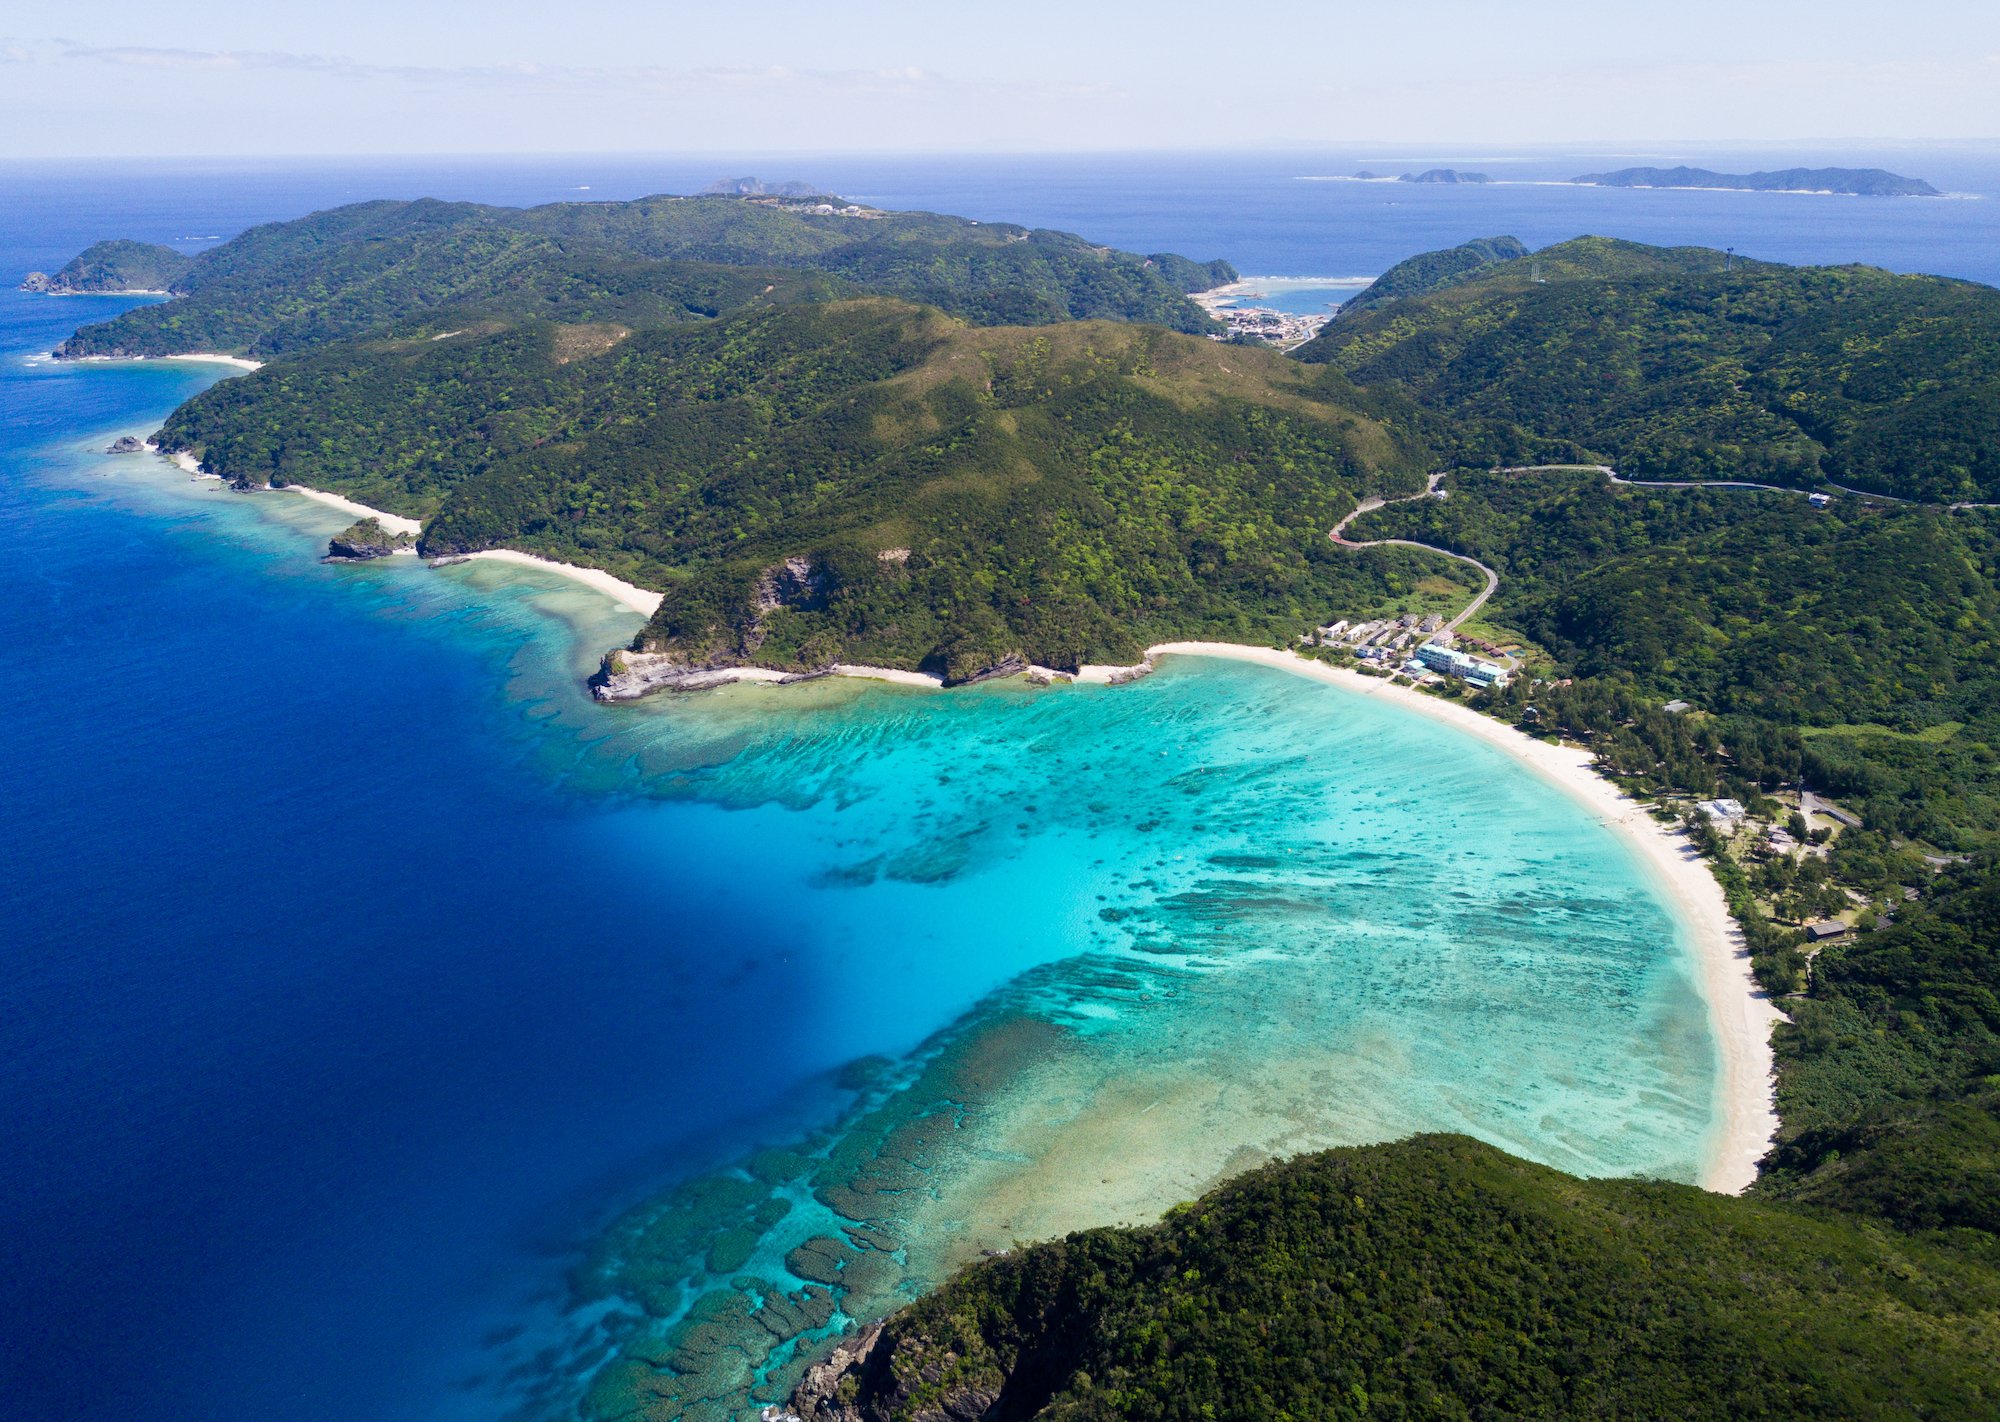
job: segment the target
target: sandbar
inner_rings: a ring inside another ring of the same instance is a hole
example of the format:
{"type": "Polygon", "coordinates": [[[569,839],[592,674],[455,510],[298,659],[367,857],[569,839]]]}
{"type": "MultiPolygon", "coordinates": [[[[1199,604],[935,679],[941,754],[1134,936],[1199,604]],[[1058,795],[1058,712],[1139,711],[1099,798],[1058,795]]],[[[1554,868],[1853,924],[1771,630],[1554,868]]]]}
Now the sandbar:
{"type": "Polygon", "coordinates": [[[1222,643],[1178,642],[1149,647],[1147,657],[1182,654],[1253,662],[1382,699],[1446,723],[1512,755],[1586,807],[1636,851],[1664,889],[1692,939],[1700,991],[1707,1005],[1720,1056],[1716,1106],[1719,1122],[1710,1134],[1700,1184],[1713,1192],[1739,1194],[1757,1179],[1757,1165],[1778,1128],[1770,1035],[1783,1015],[1751,975],[1748,951],[1708,865],[1679,831],[1656,821],[1644,808],[1593,769],[1593,755],[1580,748],[1547,744],[1469,708],[1354,671],[1300,658],[1290,651],[1222,643]]]}

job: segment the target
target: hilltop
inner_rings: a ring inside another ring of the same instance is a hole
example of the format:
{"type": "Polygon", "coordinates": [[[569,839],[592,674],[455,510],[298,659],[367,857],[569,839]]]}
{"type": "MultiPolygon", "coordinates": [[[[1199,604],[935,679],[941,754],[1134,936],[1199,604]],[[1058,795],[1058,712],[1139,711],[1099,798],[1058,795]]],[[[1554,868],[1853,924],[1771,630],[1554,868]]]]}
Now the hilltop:
{"type": "Polygon", "coordinates": [[[1857,266],[1805,268],[1749,260],[1704,248],[1664,248],[1586,236],[1502,263],[1438,253],[1423,259],[1443,269],[1462,264],[1449,283],[1345,314],[1295,353],[1299,360],[1329,364],[1359,385],[1392,384],[1453,425],[1454,459],[1467,464],[1612,463],[1630,478],[1737,479],[1810,488],[1826,480],[1899,497],[1946,501],[2000,501],[2000,291],[1979,284],[1857,266]]]}
{"type": "MultiPolygon", "coordinates": [[[[1082,1422],[1134,1419],[1613,1418],[1997,1417],[1992,1326],[2000,1285],[1991,1255],[1872,1228],[1845,1217],[1710,1195],[1691,1187],[1648,1181],[1573,1179],[1461,1136],[1440,1135],[1298,1158],[1248,1173],[1146,1228],[1087,1230],[974,1266],[852,1343],[797,1390],[792,1405],[810,1422],[875,1422],[924,1417],[1036,1417],[1082,1422]]],[[[592,1394],[589,1416],[649,1418],[647,1364],[634,1359],[609,1368],[592,1394]]]]}
{"type": "Polygon", "coordinates": [[[1487,267],[1528,256],[1528,249],[1511,235],[1477,239],[1448,250],[1421,254],[1398,263],[1339,307],[1339,317],[1347,318],[1404,296],[1415,295],[1453,285],[1482,272],[1487,267]]]}
{"type": "Polygon", "coordinates": [[[139,291],[167,291],[185,275],[192,259],[169,247],[116,238],[94,244],[51,276],[38,272],[29,273],[21,289],[55,295],[139,291]]]}
{"type": "Polygon", "coordinates": [[[564,203],[523,210],[430,200],[361,203],[251,230],[186,262],[169,285],[175,299],[81,329],[57,351],[58,357],[163,355],[202,350],[273,359],[432,312],[656,323],[724,314],[750,299],[737,290],[755,279],[660,263],[786,271],[766,278],[772,301],[823,299],[862,290],[891,293],[936,306],[978,324],[1038,324],[1071,320],[1145,321],[1192,333],[1220,329],[1186,295],[1234,279],[1233,268],[1162,253],[1148,258],[1091,243],[1074,234],[923,213],[895,213],[772,197],[731,195],[687,198],[662,196],[621,203],[564,203]]]}

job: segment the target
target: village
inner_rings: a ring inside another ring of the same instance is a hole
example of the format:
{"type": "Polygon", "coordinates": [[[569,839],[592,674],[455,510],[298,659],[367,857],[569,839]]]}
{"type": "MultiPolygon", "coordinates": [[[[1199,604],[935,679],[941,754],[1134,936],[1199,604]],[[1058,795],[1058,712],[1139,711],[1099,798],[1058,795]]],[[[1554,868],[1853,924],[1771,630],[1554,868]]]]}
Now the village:
{"type": "Polygon", "coordinates": [[[1253,282],[1239,282],[1192,295],[1190,299],[1212,317],[1225,325],[1226,331],[1211,334],[1211,340],[1224,341],[1239,338],[1250,338],[1283,350],[1289,350],[1313,338],[1335,313],[1332,309],[1323,314],[1295,314],[1262,307],[1237,305],[1239,301],[1267,300],[1267,292],[1249,290],[1253,282]]]}
{"type": "MultiPolygon", "coordinates": [[[[1886,874],[1870,894],[1836,881],[1831,852],[1842,834],[1864,830],[1863,818],[1803,786],[1775,792],[1754,809],[1733,797],[1702,800],[1693,805],[1692,822],[1705,824],[1714,837],[1709,851],[1735,861],[1747,871],[1749,887],[1773,921],[1795,925],[1806,937],[1801,950],[1808,972],[1821,949],[1841,943],[1852,934],[1887,927],[1903,904],[1920,899],[1920,888],[1886,874]]],[[[1892,838],[1885,844],[1892,854],[1915,856],[1910,866],[1935,875],[1964,857],[1922,853],[1892,838]]]]}
{"type": "Polygon", "coordinates": [[[1442,615],[1408,613],[1396,618],[1353,623],[1343,620],[1321,627],[1302,640],[1313,646],[1348,649],[1369,669],[1405,677],[1417,685],[1439,685],[1449,680],[1463,681],[1474,690],[1506,685],[1514,667],[1481,660],[1463,649],[1471,645],[1498,657],[1506,654],[1444,628],[1442,615]]]}

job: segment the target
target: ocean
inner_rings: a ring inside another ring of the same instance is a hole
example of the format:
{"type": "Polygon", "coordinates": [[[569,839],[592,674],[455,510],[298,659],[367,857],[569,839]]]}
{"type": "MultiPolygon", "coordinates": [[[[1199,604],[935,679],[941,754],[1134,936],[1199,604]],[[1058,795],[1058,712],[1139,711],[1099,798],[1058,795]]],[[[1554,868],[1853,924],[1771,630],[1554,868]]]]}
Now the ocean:
{"type": "MultiPolygon", "coordinates": [[[[856,1225],[854,1180],[892,1168],[921,1171],[927,1188],[861,1223],[877,1242],[848,1272],[884,1307],[975,1249],[1157,1210],[1273,1153],[1453,1128],[1576,1172],[1694,1176],[1714,1125],[1715,1055],[1680,929],[1640,863],[1578,807],[1498,753],[1418,717],[1261,668],[1183,659],[1130,688],[920,690],[846,681],[596,708],[580,678],[638,617],[560,578],[511,567],[317,563],[344,516],[289,494],[235,495],[145,457],[102,454],[226,372],[192,362],[59,366],[37,355],[134,298],[48,298],[0,292],[0,635],[12,652],[0,696],[4,928],[0,928],[0,1405],[8,1416],[161,1422],[262,1416],[335,1422],[563,1415],[608,1352],[645,1350],[689,1308],[805,1291],[815,1267],[795,1247],[856,1225]],[[607,1277],[653,1311],[578,1301],[607,1277]]],[[[364,196],[429,194],[516,203],[690,188],[734,170],[813,179],[866,199],[1064,226],[1126,247],[1228,257],[1254,275],[1366,275],[1413,251],[1506,230],[1535,245],[1583,230],[1996,280],[1989,198],[1920,202],[1507,187],[1442,190],[1302,182],[1334,160],[1313,154],[1146,160],[564,159],[415,164],[13,165],[0,174],[0,284],[111,235],[203,246],[253,224],[364,196]]],[[[752,1362],[681,1359],[700,1396],[736,1409],[773,1394],[791,1354],[767,1337],[752,1362]]],[[[1987,159],[1942,153],[1919,173],[1960,191],[2000,191],[1987,159]]]]}

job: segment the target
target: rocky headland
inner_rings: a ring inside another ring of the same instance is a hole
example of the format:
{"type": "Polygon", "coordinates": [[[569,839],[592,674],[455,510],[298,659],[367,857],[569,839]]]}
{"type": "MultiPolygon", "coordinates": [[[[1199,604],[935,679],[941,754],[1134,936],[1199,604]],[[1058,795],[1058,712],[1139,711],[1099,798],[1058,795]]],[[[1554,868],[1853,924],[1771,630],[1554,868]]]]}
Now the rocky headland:
{"type": "Polygon", "coordinates": [[[331,539],[325,561],[336,562],[353,562],[366,561],[400,552],[415,552],[416,537],[408,532],[390,533],[376,517],[362,519],[331,539]]]}

